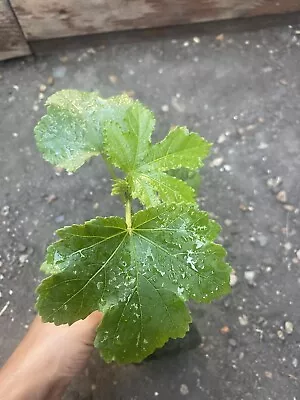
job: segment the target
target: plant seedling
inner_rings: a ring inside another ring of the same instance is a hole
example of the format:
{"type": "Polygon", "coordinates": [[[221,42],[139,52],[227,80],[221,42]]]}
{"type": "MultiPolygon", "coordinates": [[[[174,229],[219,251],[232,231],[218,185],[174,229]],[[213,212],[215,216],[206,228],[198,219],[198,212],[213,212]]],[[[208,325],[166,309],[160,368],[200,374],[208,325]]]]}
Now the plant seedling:
{"type": "Polygon", "coordinates": [[[67,226],[57,231],[59,240],[48,247],[46,257],[41,269],[47,276],[37,288],[37,309],[43,320],[57,324],[71,324],[97,310],[104,312],[104,318],[97,331],[95,345],[106,362],[115,361],[119,363],[140,362],[157,348],[162,347],[169,338],[183,337],[189,328],[191,316],[185,303],[189,300],[208,303],[230,291],[229,278],[231,268],[224,260],[226,253],[221,245],[214,243],[220,229],[218,224],[209,218],[207,213],[198,209],[194,189],[182,177],[188,178],[203,165],[203,161],[209,154],[210,144],[196,133],[190,133],[186,127],[175,127],[159,143],[152,143],[151,138],[155,123],[154,115],[142,104],[124,95],[103,99],[96,94],[74,90],[62,90],[49,97],[46,103],[48,112],[35,127],[36,144],[46,160],[69,171],[75,171],[93,156],[102,155],[112,176],[112,195],[119,195],[124,203],[125,216],[97,217],[80,225],[67,226]],[[142,204],[142,210],[132,213],[132,202],[135,198],[142,204]]]}

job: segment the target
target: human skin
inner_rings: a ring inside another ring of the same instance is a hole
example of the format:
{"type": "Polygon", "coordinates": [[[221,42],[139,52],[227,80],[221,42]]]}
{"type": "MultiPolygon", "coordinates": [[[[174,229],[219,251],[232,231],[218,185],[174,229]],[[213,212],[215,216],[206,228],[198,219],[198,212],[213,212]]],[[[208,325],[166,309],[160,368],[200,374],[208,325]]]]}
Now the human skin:
{"type": "Polygon", "coordinates": [[[74,376],[78,374],[85,366],[91,354],[97,327],[101,322],[103,316],[102,313],[95,311],[84,320],[77,321],[70,326],[66,325],[55,326],[53,323],[43,323],[39,316],[36,317],[30,327],[28,332],[4,366],[0,371],[0,400],[56,400],[60,399],[66,388],[74,376]]]}

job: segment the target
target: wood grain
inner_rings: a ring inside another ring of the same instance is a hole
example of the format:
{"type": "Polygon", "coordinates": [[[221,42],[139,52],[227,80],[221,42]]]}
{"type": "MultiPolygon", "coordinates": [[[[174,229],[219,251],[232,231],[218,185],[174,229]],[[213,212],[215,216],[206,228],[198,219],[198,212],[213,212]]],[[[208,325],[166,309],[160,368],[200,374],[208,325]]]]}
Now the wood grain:
{"type": "Polygon", "coordinates": [[[28,45],[23,34],[19,25],[9,5],[6,0],[0,0],[0,60],[26,55],[30,54],[30,50],[28,45]]]}
{"type": "Polygon", "coordinates": [[[297,11],[300,11],[300,0],[63,0],[11,0],[14,10],[26,36],[30,40],[36,40],[98,33],[143,28],[165,26],[223,19],[261,15],[267,15],[297,11]]]}

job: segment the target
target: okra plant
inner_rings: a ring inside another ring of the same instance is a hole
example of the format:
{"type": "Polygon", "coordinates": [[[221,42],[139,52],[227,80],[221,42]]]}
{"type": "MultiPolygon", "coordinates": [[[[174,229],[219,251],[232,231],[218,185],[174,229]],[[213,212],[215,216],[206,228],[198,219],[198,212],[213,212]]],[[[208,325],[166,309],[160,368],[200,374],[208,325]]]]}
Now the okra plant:
{"type": "Polygon", "coordinates": [[[36,143],[44,158],[52,164],[73,172],[93,156],[102,156],[112,176],[112,195],[119,195],[124,203],[125,216],[98,217],[79,225],[67,226],[57,231],[59,240],[48,247],[46,257],[41,269],[47,276],[38,287],[36,307],[43,321],[58,324],[71,324],[98,309],[105,314],[103,320],[98,328],[95,343],[105,361],[123,363],[140,362],[157,348],[162,347],[169,338],[183,337],[190,327],[191,315],[185,303],[189,300],[207,303],[229,292],[230,267],[224,260],[226,253],[222,246],[214,242],[220,230],[218,224],[209,218],[207,213],[198,209],[195,190],[186,181],[179,179],[180,172],[198,171],[208,154],[211,145],[196,133],[190,133],[186,127],[174,127],[162,141],[153,144],[151,138],[155,124],[154,115],[142,104],[124,95],[103,99],[98,94],[73,90],[62,90],[49,97],[46,103],[48,113],[41,118],[35,129],[36,143]],[[133,214],[132,203],[135,198],[139,201],[142,209],[133,214]]]}

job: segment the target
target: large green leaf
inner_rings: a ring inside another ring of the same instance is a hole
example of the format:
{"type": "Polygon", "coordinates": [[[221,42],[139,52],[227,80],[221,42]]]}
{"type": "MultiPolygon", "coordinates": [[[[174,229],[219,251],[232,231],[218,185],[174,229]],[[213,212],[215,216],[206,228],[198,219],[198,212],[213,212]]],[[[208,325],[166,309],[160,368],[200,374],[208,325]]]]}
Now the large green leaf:
{"type": "Polygon", "coordinates": [[[123,126],[114,121],[106,122],[104,130],[104,149],[111,163],[126,173],[126,183],[117,181],[112,193],[120,193],[126,184],[133,198],[138,198],[146,207],[158,205],[162,201],[166,203],[180,202],[193,203],[195,199],[195,190],[185,182],[167,173],[171,170],[177,170],[183,167],[190,170],[196,170],[203,165],[203,161],[209,153],[210,144],[195,133],[191,133],[184,127],[176,127],[160,142],[152,145],[150,140],[155,121],[152,113],[137,101],[125,113],[123,126]]]}
{"type": "Polygon", "coordinates": [[[44,321],[54,322],[55,324],[72,323],[85,317],[95,310],[102,310],[105,315],[102,323],[97,332],[95,343],[106,361],[129,362],[138,362],[163,345],[170,338],[183,337],[188,328],[190,317],[184,302],[191,299],[201,302],[209,302],[229,291],[229,278],[230,268],[223,260],[226,250],[213,242],[219,231],[218,225],[209,219],[206,213],[199,211],[193,206],[172,204],[160,206],[137,212],[133,217],[131,235],[123,219],[118,217],[97,218],[82,225],[75,225],[58,230],[60,240],[49,247],[43,269],[52,274],[41,283],[37,290],[38,295],[37,308],[44,321]]]}
{"type": "Polygon", "coordinates": [[[37,145],[46,160],[55,165],[66,169],[69,171],[74,171],[83,165],[90,157],[101,154],[103,138],[102,136],[103,124],[110,119],[122,124],[126,109],[134,102],[128,96],[123,95],[106,99],[99,97],[97,93],[87,92],[83,92],[76,90],[62,90],[49,97],[46,102],[47,112],[34,129],[37,145]]]}

